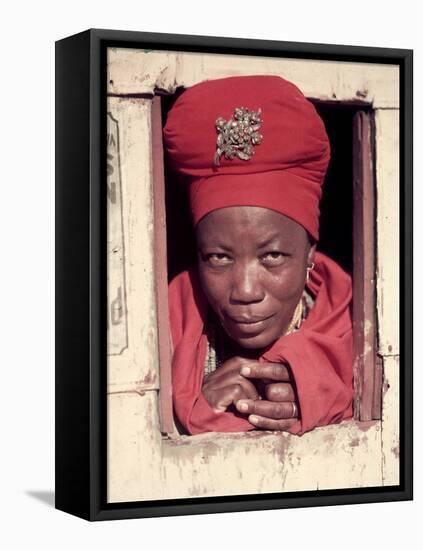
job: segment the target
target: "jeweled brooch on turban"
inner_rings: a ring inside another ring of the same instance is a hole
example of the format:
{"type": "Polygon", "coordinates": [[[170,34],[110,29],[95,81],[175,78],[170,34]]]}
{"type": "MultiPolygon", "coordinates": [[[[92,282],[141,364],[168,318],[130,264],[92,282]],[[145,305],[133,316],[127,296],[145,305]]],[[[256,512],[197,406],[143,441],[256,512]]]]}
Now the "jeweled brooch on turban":
{"type": "Polygon", "coordinates": [[[261,127],[262,120],[261,116],[262,112],[260,108],[256,112],[243,107],[235,108],[233,117],[227,121],[221,117],[217,118],[216,123],[216,128],[218,132],[217,141],[217,149],[214,158],[214,165],[219,167],[221,154],[224,154],[226,159],[232,159],[236,156],[243,160],[249,160],[255,153],[254,147],[262,142],[263,137],[258,131],[261,127]]]}

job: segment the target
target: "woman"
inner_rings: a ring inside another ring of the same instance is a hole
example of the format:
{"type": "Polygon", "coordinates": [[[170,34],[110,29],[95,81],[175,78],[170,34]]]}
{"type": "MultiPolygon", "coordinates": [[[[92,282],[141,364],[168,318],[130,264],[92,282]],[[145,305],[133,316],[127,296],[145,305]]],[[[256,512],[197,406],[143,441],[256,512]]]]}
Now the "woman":
{"type": "Polygon", "coordinates": [[[173,346],[172,383],[176,416],[191,435],[209,431],[243,431],[255,429],[281,430],[301,434],[316,427],[338,422],[352,416],[352,367],[351,280],[336,263],[317,251],[320,192],[330,157],[330,148],[324,125],[313,106],[293,84],[277,76],[258,75],[223,78],[202,82],[186,90],[177,100],[169,113],[164,130],[165,144],[171,165],[184,179],[187,186],[198,251],[198,265],[176,276],[169,286],[170,316],[173,346]]]}

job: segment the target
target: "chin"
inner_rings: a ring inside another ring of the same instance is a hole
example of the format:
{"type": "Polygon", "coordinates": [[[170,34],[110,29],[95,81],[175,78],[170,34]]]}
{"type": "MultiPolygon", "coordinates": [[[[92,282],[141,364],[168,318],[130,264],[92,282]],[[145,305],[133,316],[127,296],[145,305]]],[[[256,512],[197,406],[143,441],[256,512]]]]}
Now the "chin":
{"type": "Polygon", "coordinates": [[[250,350],[257,350],[266,348],[275,342],[276,338],[271,337],[263,335],[260,335],[252,337],[247,337],[239,338],[241,337],[232,338],[237,344],[243,348],[250,350]]]}

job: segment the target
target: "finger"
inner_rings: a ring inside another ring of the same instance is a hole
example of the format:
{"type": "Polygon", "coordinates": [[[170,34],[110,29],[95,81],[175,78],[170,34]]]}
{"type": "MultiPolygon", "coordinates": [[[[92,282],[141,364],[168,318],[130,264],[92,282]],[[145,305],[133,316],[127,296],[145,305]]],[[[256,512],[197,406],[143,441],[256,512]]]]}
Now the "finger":
{"type": "Polygon", "coordinates": [[[267,400],[272,401],[280,401],[278,402],[287,401],[296,401],[296,396],[293,388],[291,384],[287,383],[274,383],[276,382],[265,385],[264,392],[267,400]]]}
{"type": "Polygon", "coordinates": [[[241,368],[250,366],[252,364],[259,364],[258,362],[238,356],[234,356],[226,361],[214,371],[210,373],[206,376],[205,380],[219,380],[231,373],[235,373],[239,374],[241,368]]]}
{"type": "Polygon", "coordinates": [[[296,404],[292,402],[274,402],[263,400],[255,401],[240,399],[236,404],[237,409],[244,414],[251,414],[277,420],[282,419],[293,419],[298,417],[298,408],[296,404]]]}
{"type": "Polygon", "coordinates": [[[233,403],[240,399],[240,398],[243,393],[242,387],[238,383],[230,386],[225,387],[219,390],[219,395],[216,400],[215,406],[213,408],[214,411],[219,413],[224,411],[233,403]]]}
{"type": "Polygon", "coordinates": [[[226,387],[235,385],[239,385],[242,389],[242,393],[239,397],[239,399],[243,399],[256,400],[260,397],[257,389],[251,381],[245,379],[237,373],[234,373],[213,383],[213,390],[220,390],[226,387]]]}
{"type": "Polygon", "coordinates": [[[243,366],[240,371],[241,375],[250,378],[254,378],[267,379],[275,381],[288,382],[291,380],[289,371],[286,365],[277,363],[257,363],[255,364],[251,363],[251,364],[247,366],[243,366]]]}
{"type": "Polygon", "coordinates": [[[251,415],[247,418],[249,422],[258,428],[266,430],[277,431],[286,431],[290,429],[297,421],[296,419],[282,420],[276,420],[263,417],[255,415],[251,415]]]}

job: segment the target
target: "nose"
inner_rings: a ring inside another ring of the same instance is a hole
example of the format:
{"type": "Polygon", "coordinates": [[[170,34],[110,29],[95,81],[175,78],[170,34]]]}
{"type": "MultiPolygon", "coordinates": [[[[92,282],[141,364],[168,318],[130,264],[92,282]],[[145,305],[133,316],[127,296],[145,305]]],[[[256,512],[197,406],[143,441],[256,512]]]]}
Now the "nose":
{"type": "Polygon", "coordinates": [[[232,281],[230,297],[231,303],[253,303],[262,301],[264,298],[264,290],[262,284],[261,284],[257,267],[251,264],[244,264],[238,263],[233,266],[232,273],[232,281]]]}

